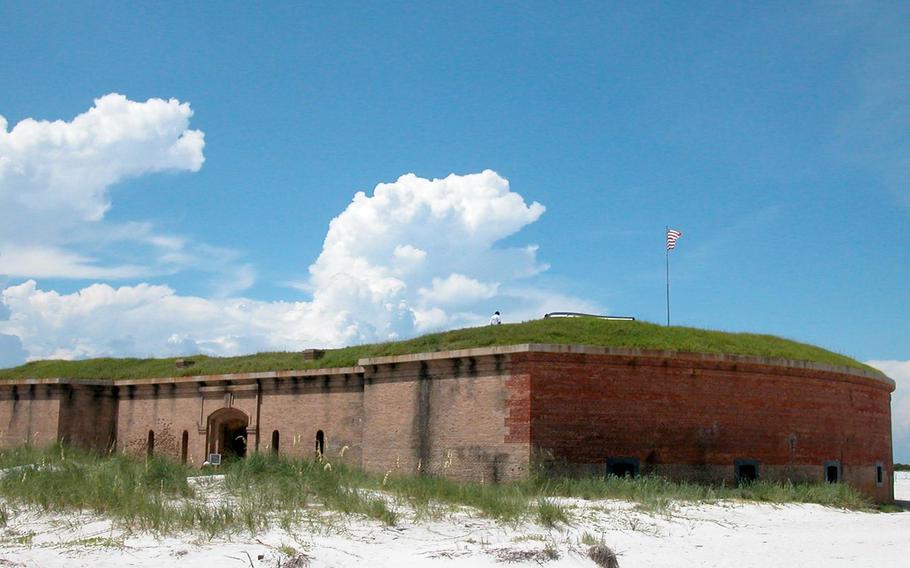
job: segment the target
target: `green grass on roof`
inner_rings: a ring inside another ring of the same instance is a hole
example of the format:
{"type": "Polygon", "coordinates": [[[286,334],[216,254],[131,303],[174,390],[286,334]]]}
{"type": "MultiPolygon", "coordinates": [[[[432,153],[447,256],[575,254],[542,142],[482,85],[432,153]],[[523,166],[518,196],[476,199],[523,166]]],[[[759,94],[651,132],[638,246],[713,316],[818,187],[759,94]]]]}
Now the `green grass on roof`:
{"type": "Polygon", "coordinates": [[[106,358],[77,361],[46,360],[32,362],[12,369],[0,370],[0,379],[51,378],[86,379],[131,379],[355,366],[360,358],[530,343],[577,344],[599,346],[758,356],[808,361],[881,373],[851,358],[817,347],[769,335],[724,332],[681,327],[669,327],[643,322],[611,321],[594,318],[551,318],[515,324],[469,328],[430,334],[408,340],[355,346],[327,351],[324,357],[316,361],[304,361],[302,355],[296,352],[276,352],[234,357],[191,356],[196,365],[188,368],[176,368],[174,359],[118,359],[106,358]]]}

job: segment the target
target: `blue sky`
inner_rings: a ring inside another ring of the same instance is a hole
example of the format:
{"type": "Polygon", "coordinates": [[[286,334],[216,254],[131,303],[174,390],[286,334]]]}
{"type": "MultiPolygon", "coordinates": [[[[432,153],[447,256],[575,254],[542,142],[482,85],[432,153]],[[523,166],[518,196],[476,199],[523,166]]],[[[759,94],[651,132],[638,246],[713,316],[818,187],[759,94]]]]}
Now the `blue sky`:
{"type": "MultiPolygon", "coordinates": [[[[671,256],[673,323],[718,329],[778,334],[877,363],[898,381],[910,385],[910,255],[905,244],[910,205],[910,8],[900,3],[843,2],[686,5],[456,3],[307,6],[186,5],[162,2],[133,6],[74,2],[63,4],[7,3],[0,7],[0,113],[7,122],[0,149],[0,327],[0,364],[15,365],[28,357],[228,353],[374,340],[482,322],[497,308],[512,322],[553,309],[588,309],[664,322],[664,226],[669,225],[685,233],[671,256]],[[389,184],[382,198],[372,192],[380,183],[389,184]],[[34,127],[13,130],[29,118],[34,127]]],[[[896,458],[910,461],[910,401],[897,394],[895,404],[896,458]]]]}

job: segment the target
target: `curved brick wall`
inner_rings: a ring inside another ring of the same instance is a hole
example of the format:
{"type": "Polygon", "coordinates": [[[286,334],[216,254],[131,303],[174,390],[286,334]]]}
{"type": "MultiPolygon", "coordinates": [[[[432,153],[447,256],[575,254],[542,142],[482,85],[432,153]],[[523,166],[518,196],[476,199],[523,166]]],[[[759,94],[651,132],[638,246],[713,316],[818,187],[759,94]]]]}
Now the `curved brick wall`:
{"type": "Polygon", "coordinates": [[[520,389],[527,389],[527,401],[516,395],[513,435],[526,436],[542,468],[569,473],[603,473],[608,458],[636,459],[642,470],[685,479],[735,482],[735,464],[739,459],[755,462],[761,479],[825,480],[825,464],[840,466],[839,477],[878,501],[893,501],[890,396],[895,384],[887,378],[859,371],[798,362],[764,360],[755,358],[547,346],[512,355],[512,372],[520,389]],[[882,477],[879,483],[876,464],[880,464],[882,477]]]}
{"type": "Polygon", "coordinates": [[[890,398],[894,383],[881,375],[808,363],[743,357],[640,351],[565,345],[517,345],[360,360],[359,367],[122,381],[25,380],[0,384],[0,447],[60,440],[104,451],[111,447],[140,456],[149,451],[149,431],[154,432],[154,452],[200,465],[211,449],[212,417],[228,407],[246,416],[249,451],[274,451],[271,441],[281,439],[280,454],[313,456],[315,434],[323,432],[325,457],[379,473],[430,473],[468,481],[494,482],[520,479],[536,468],[559,474],[604,476],[611,464],[683,479],[735,484],[737,463],[751,466],[760,479],[825,481],[827,467],[833,467],[837,476],[879,502],[893,501],[890,398]]]}

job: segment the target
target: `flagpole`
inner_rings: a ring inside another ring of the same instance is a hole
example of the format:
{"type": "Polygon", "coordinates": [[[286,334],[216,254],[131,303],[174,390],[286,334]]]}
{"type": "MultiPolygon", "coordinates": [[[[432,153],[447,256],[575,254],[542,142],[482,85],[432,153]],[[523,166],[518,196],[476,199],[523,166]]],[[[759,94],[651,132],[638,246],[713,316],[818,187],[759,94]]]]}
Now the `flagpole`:
{"type": "MultiPolygon", "coordinates": [[[[665,244],[666,266],[666,292],[667,314],[667,326],[670,326],[670,295],[669,272],[669,248],[666,242],[665,244]]],[[[669,228],[667,225],[665,228],[665,239],[669,233],[669,228]]]]}

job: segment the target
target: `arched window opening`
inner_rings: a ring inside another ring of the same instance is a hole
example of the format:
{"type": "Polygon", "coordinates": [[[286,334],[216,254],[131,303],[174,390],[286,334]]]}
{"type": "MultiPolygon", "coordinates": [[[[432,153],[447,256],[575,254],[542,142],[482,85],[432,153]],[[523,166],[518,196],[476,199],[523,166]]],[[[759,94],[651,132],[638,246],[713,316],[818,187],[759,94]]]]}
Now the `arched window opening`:
{"type": "Polygon", "coordinates": [[[324,434],[322,430],[319,430],[316,435],[316,453],[318,457],[324,455],[324,434]]]}
{"type": "Polygon", "coordinates": [[[154,454],[155,435],[153,430],[149,430],[147,438],[147,457],[152,457],[154,454]]]}
{"type": "Polygon", "coordinates": [[[188,431],[184,430],[182,434],[181,451],[181,463],[185,464],[187,462],[188,454],[188,435],[189,437],[188,431]]]}
{"type": "Polygon", "coordinates": [[[274,430],[272,434],[271,439],[271,453],[277,455],[279,452],[280,435],[278,430],[274,430]]]}

